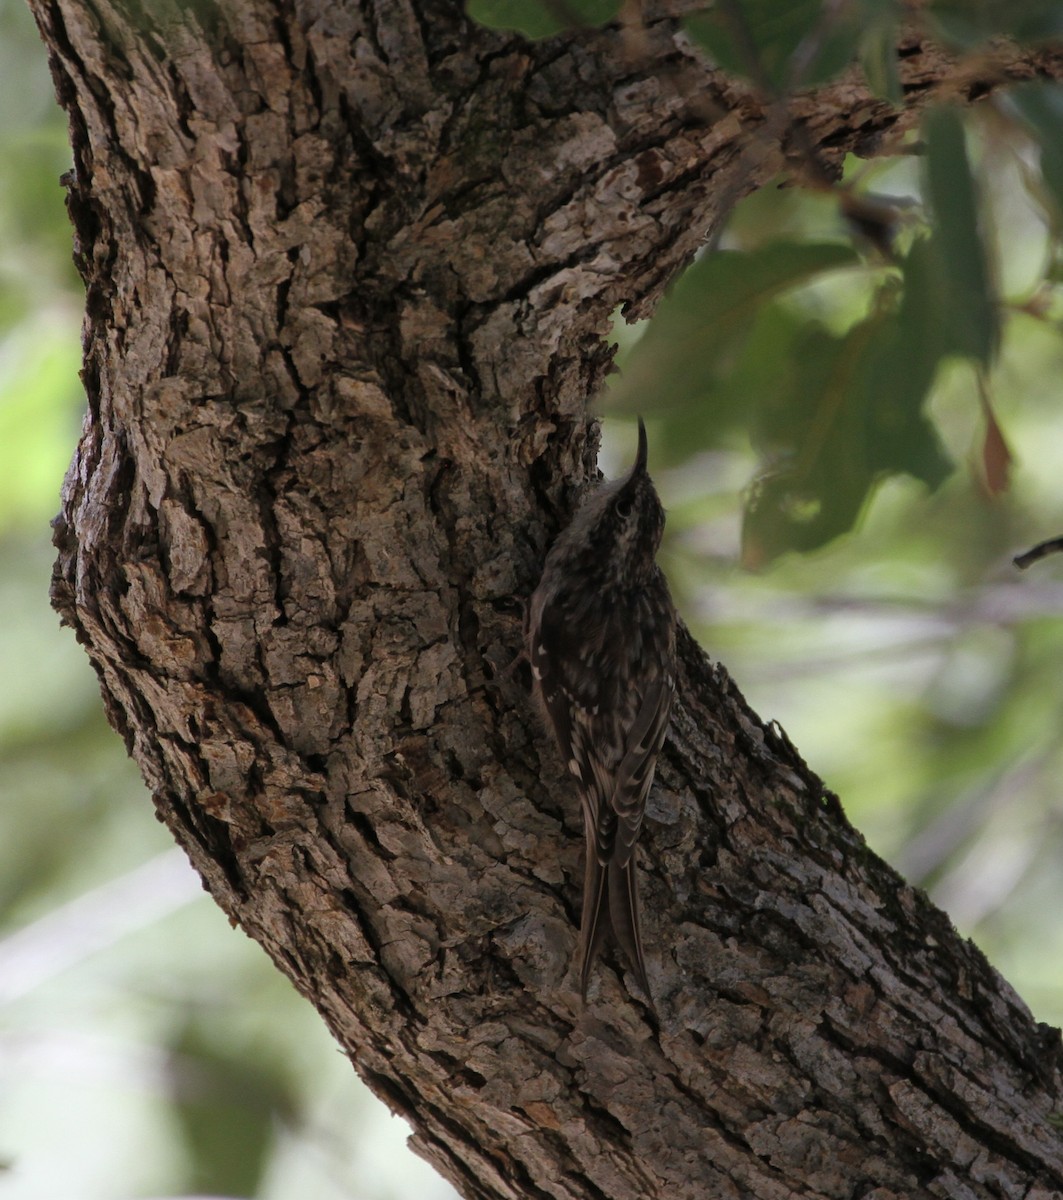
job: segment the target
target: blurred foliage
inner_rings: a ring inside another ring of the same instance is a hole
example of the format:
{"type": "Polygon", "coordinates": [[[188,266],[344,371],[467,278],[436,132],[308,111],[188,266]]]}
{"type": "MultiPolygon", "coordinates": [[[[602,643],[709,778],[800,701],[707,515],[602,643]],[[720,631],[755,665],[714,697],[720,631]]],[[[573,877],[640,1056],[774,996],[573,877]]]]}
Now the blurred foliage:
{"type": "MultiPolygon", "coordinates": [[[[893,0],[852,0],[848,3],[825,6],[821,0],[790,0],[782,5],[775,0],[718,0],[690,13],[684,21],[687,32],[706,50],[713,62],[729,73],[745,76],[777,95],[830,80],[861,55],[865,36],[881,30],[883,41],[869,37],[866,43],[874,53],[882,45],[895,46],[899,12],[893,0]]],[[[897,92],[892,80],[896,69],[884,84],[886,93],[897,92]]],[[[891,56],[882,61],[893,64],[891,56]]]]}
{"type": "Polygon", "coordinates": [[[965,362],[982,424],[982,486],[991,493],[1007,488],[1011,462],[1007,431],[996,418],[1002,339],[1019,337],[1029,318],[1055,330],[1063,304],[1059,283],[1058,206],[1054,186],[1039,170],[1038,130],[1049,139],[1046,163],[1055,169],[1063,88],[1030,84],[993,98],[965,118],[955,108],[933,108],[925,118],[915,172],[911,155],[867,165],[853,162],[837,188],[785,194],[772,187],[739,206],[719,247],[704,255],[665,300],[653,325],[626,353],[609,402],[621,411],[646,410],[647,381],[660,378],[667,386],[654,408],[664,420],[663,455],[726,448],[744,433],[760,453],[744,502],[743,560],[759,568],[789,550],[812,551],[854,527],[876,490],[891,476],[904,474],[937,488],[954,468],[931,404],[940,377],[965,362]],[[748,295],[755,303],[734,320],[720,291],[740,304],[748,295]],[[790,276],[802,251],[809,270],[790,276]]]}
{"type": "Polygon", "coordinates": [[[933,0],[928,6],[927,17],[938,36],[955,47],[966,50],[973,49],[1002,34],[1023,42],[1034,43],[1063,37],[1063,10],[1055,0],[933,0]]]}
{"type": "MultiPolygon", "coordinates": [[[[722,237],[679,282],[649,327],[618,326],[622,369],[607,400],[615,412],[641,412],[650,424],[652,464],[671,513],[663,560],[688,620],[765,717],[778,717],[872,843],[970,932],[1044,1019],[1063,1019],[1061,853],[1063,563],[1048,559],[1019,576],[1010,556],[1063,527],[1060,299],[1063,174],[1063,89],[1030,82],[966,110],[936,112],[896,160],[850,164],[836,187],[809,163],[810,189],[771,185],[737,206],[722,237]]],[[[15,1200],[207,1193],[268,1197],[434,1197],[449,1191],[401,1148],[405,1128],[366,1093],[310,1009],[251,942],[229,927],[158,823],[119,739],[106,727],[88,662],[46,604],[51,555],[47,530],[84,407],[76,373],[81,303],[58,178],[70,163],[40,44],[20,0],[0,1],[0,450],[0,652],[6,685],[0,697],[0,1148],[5,1196],[15,1200]]],[[[879,95],[897,96],[895,4],[769,6],[728,0],[697,33],[717,56],[777,91],[823,76],[856,55],[879,95]]],[[[962,50],[1004,28],[1033,39],[1058,31],[1058,5],[934,2],[923,14],[962,50]]],[[[610,0],[473,0],[477,16],[538,35],[616,15],[610,0]]]]}
{"type": "Polygon", "coordinates": [[[622,0],[467,0],[467,12],[474,19],[488,27],[519,32],[529,38],[538,39],[554,35],[567,30],[599,25],[616,18],[622,7],[622,0]]]}
{"type": "MultiPolygon", "coordinates": [[[[918,21],[937,40],[958,51],[974,51],[1001,35],[1032,45],[1063,37],[1063,10],[1057,0],[925,0],[915,7],[900,0],[786,0],[706,0],[704,4],[684,6],[683,27],[715,64],[728,73],[746,77],[764,89],[769,96],[784,96],[796,90],[832,80],[854,61],[860,65],[874,93],[897,104],[902,96],[895,49],[903,30],[918,21]]],[[[631,24],[638,20],[640,9],[617,0],[466,0],[467,14],[489,28],[516,31],[533,40],[617,21],[631,24]]]]}

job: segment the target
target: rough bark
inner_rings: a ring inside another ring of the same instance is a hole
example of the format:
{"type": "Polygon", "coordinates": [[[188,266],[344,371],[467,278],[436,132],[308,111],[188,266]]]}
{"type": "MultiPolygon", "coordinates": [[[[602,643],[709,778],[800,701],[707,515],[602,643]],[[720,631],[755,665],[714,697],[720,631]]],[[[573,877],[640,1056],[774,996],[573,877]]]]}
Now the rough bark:
{"type": "Polygon", "coordinates": [[[253,0],[139,7],[134,0],[32,0],[71,125],[76,171],[68,196],[87,293],[84,378],[90,406],[56,525],[55,603],[91,654],[108,707],[169,825],[215,898],[313,1002],[368,1084],[414,1124],[416,1147],[469,1197],[1046,1197],[1063,1194],[1059,1044],[948,921],[871,854],[783,735],[751,714],[724,672],[683,635],[681,692],[642,843],[642,893],[660,1026],[626,992],[608,956],[582,1009],[571,968],[579,896],[580,826],[576,798],[509,662],[520,645],[520,612],[550,540],[594,466],[596,431],[587,409],[611,361],[602,339],[617,304],[645,314],[732,201],[779,171],[793,145],[813,144],[828,167],[849,149],[872,153],[912,123],[912,109],[935,92],[974,99],[1006,79],[1061,73],[1057,55],[1008,52],[960,68],[914,38],[903,49],[908,111],[893,112],[851,77],[772,112],[748,89],[711,71],[664,16],[533,45],[471,26],[450,0],[253,0]]]}

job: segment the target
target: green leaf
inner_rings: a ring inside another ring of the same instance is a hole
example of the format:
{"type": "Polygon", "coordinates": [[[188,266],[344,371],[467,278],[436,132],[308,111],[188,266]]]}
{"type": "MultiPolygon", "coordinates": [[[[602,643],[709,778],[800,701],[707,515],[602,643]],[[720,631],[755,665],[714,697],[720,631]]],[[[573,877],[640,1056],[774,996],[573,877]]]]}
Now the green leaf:
{"type": "Polygon", "coordinates": [[[705,255],[678,279],[644,334],[622,361],[620,375],[609,382],[609,406],[629,412],[669,411],[668,442],[655,448],[665,459],[688,456],[692,447],[715,443],[723,426],[746,416],[747,397],[737,398],[733,406],[725,395],[726,381],[764,307],[780,295],[825,272],[855,266],[860,261],[851,247],[834,243],[803,244],[779,241],[748,252],[718,251],[705,255]],[[687,418],[674,424],[680,413],[687,418]],[[655,397],[667,397],[664,405],[655,397]]]}
{"type": "Polygon", "coordinates": [[[970,49],[993,38],[1007,36],[1021,42],[1038,42],[1055,39],[1063,34],[1063,8],[1057,0],[935,0],[925,9],[925,14],[944,41],[965,49],[970,49]]]}
{"type": "Polygon", "coordinates": [[[709,9],[684,18],[684,26],[690,36],[703,47],[718,66],[729,73],[745,76],[775,92],[785,92],[831,79],[855,59],[864,26],[862,18],[865,2],[838,9],[824,5],[821,0],[719,0],[709,9]]]}
{"type": "Polygon", "coordinates": [[[939,486],[954,468],[935,429],[923,411],[947,345],[927,307],[932,298],[923,277],[910,274],[911,258],[922,264],[923,251],[918,242],[905,264],[905,288],[898,312],[881,318],[874,339],[868,343],[862,384],[866,409],[864,433],[868,462],[876,470],[892,473],[905,472],[932,488],[939,486]]]}
{"type": "Polygon", "coordinates": [[[883,5],[876,18],[869,23],[859,40],[859,60],[870,88],[874,94],[896,106],[901,106],[903,95],[898,69],[897,39],[899,30],[899,21],[896,6],[888,3],[883,5]]]}
{"type": "Polygon", "coordinates": [[[189,1174],[189,1191],[231,1196],[253,1196],[259,1192],[276,1136],[277,1116],[288,1116],[294,1109],[294,1097],[288,1071],[268,1055],[251,1056],[240,1043],[225,1043],[208,1020],[193,1011],[178,1032],[171,1050],[175,1076],[173,1114],[184,1143],[189,1174]],[[181,1086],[182,1073],[195,1087],[181,1086]]]}
{"type": "Polygon", "coordinates": [[[761,566],[786,551],[812,551],[853,527],[878,482],[889,474],[908,473],[934,487],[952,470],[936,433],[922,410],[933,376],[933,369],[907,370],[909,354],[900,313],[876,312],[838,338],[806,322],[792,324],[788,333],[776,324],[776,334],[788,339],[782,358],[790,366],[773,380],[765,379],[756,415],[754,440],[770,464],[750,496],[743,519],[743,558],[748,566],[761,566]]]}
{"type": "Polygon", "coordinates": [[[531,39],[539,39],[555,35],[569,29],[601,26],[617,17],[623,0],[467,0],[466,11],[469,16],[481,24],[490,28],[518,32],[531,39]]]}
{"type": "Polygon", "coordinates": [[[938,317],[947,333],[947,351],[967,356],[988,365],[996,353],[1000,335],[999,316],[985,245],[981,232],[976,186],[968,158],[962,122],[955,108],[942,107],[929,111],[924,121],[927,150],[924,162],[925,189],[934,215],[934,226],[927,250],[932,259],[924,282],[943,303],[938,317]]]}

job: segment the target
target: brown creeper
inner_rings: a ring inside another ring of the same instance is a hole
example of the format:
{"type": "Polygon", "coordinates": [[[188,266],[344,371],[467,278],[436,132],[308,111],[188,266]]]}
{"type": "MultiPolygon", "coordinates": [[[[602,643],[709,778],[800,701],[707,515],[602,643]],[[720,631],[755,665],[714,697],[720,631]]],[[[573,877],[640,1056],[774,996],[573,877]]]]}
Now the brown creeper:
{"type": "Polygon", "coordinates": [[[655,561],[664,526],[664,511],[647,470],[647,438],[640,418],[638,454],[629,475],[594,487],[550,551],[528,610],[526,650],[535,685],[581,797],[585,831],[585,859],[581,938],[581,991],[585,998],[591,969],[609,926],[632,966],[639,984],[652,1004],[641,943],[635,849],[658,756],[668,723],[675,679],[675,613],[666,582],[655,561]]]}

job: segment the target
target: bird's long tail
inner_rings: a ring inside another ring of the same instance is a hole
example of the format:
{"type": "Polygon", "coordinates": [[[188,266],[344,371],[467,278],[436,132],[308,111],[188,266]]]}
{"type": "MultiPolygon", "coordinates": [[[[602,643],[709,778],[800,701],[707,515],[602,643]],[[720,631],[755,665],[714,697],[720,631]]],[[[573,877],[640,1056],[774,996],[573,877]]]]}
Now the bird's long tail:
{"type": "Polygon", "coordinates": [[[585,873],[581,933],[581,994],[585,1000],[590,974],[608,929],[612,928],[615,939],[628,959],[637,980],[651,1006],[655,1007],[647,976],[641,938],[635,855],[629,855],[623,864],[616,857],[607,864],[600,864],[589,846],[591,858],[585,873]]]}
{"type": "Polygon", "coordinates": [[[618,859],[612,860],[607,869],[609,914],[615,938],[624,952],[649,1003],[653,1008],[653,998],[647,976],[642,945],[635,857],[632,852],[622,866],[618,859]]]}
{"type": "Polygon", "coordinates": [[[585,1001],[590,974],[610,924],[607,907],[606,880],[606,871],[595,855],[593,841],[589,841],[586,847],[587,861],[585,866],[583,900],[581,919],[581,969],[580,973],[581,995],[585,1001]]]}

